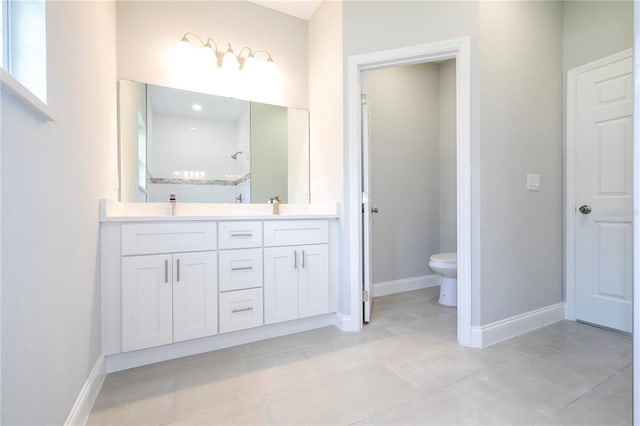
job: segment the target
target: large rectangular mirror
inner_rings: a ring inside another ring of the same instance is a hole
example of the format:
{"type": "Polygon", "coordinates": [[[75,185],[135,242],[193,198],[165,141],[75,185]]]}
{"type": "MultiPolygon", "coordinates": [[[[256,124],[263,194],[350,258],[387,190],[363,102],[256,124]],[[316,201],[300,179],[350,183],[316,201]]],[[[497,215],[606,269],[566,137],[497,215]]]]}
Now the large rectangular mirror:
{"type": "Polygon", "coordinates": [[[277,195],[282,202],[309,204],[309,113],[303,110],[240,100],[123,80],[119,81],[119,154],[120,202],[168,202],[169,194],[176,194],[178,202],[221,203],[264,203],[277,195]]]}

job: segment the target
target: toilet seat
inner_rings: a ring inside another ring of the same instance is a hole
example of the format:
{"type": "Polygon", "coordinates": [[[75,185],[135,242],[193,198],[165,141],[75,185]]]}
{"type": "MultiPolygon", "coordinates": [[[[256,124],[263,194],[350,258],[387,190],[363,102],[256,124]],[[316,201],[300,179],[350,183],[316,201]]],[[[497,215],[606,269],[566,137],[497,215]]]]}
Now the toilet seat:
{"type": "Polygon", "coordinates": [[[445,266],[455,266],[457,263],[457,253],[438,253],[440,254],[435,254],[430,257],[430,263],[437,264],[445,266]]]}

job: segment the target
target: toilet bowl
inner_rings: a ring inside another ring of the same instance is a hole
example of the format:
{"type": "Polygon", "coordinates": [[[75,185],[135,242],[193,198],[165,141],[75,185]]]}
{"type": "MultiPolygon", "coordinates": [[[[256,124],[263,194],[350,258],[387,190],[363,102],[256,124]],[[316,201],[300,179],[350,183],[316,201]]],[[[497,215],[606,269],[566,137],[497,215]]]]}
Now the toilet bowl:
{"type": "Polygon", "coordinates": [[[457,253],[442,253],[438,254],[435,254],[430,257],[429,266],[433,272],[442,276],[440,291],[439,303],[446,306],[457,306],[457,253]]]}

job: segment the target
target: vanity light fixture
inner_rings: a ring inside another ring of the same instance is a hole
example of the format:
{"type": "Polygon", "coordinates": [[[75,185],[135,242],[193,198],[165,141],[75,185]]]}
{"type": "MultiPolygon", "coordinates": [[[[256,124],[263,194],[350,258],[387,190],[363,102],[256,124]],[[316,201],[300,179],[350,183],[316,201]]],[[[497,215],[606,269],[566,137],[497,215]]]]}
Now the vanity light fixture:
{"type": "Polygon", "coordinates": [[[248,47],[243,47],[236,56],[229,42],[227,48],[224,52],[220,51],[217,44],[214,39],[210,37],[205,40],[195,34],[187,31],[182,37],[178,44],[178,50],[182,52],[187,52],[191,51],[193,47],[189,38],[194,38],[198,40],[207,55],[211,55],[215,58],[217,66],[227,71],[234,71],[241,70],[246,73],[251,72],[256,68],[256,54],[266,55],[265,65],[270,72],[275,69],[275,64],[270,53],[264,50],[254,51],[248,47]]]}

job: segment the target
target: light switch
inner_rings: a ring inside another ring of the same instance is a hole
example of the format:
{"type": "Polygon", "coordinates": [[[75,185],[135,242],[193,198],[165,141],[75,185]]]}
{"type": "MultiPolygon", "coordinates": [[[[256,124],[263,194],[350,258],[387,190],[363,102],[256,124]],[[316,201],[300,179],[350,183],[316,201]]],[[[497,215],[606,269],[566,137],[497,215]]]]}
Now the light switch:
{"type": "Polygon", "coordinates": [[[534,174],[527,174],[527,190],[530,191],[539,191],[540,189],[540,175],[534,174]]]}

